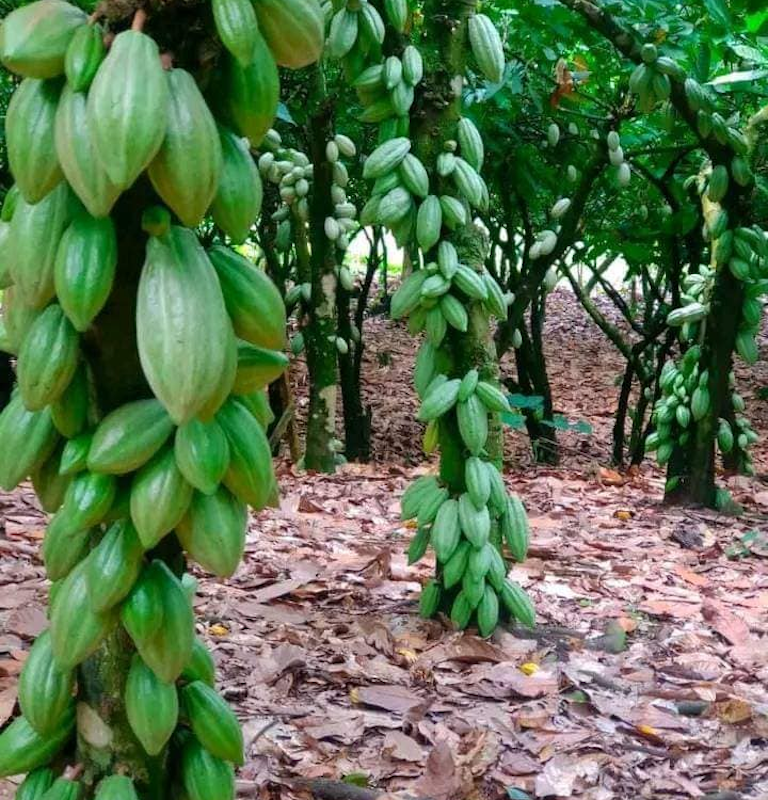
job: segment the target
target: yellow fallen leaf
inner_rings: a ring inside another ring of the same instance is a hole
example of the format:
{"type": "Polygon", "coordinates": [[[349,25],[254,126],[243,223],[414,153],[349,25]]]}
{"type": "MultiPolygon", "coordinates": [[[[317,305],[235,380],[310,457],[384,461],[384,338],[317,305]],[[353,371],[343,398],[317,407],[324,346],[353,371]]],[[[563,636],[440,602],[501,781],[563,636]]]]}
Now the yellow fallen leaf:
{"type": "Polygon", "coordinates": [[[395,652],[399,655],[410,665],[416,662],[418,658],[418,654],[414,651],[410,649],[406,648],[398,648],[395,652]]]}
{"type": "Polygon", "coordinates": [[[359,699],[358,689],[355,687],[349,690],[349,694],[350,702],[354,704],[359,704],[360,700],[359,699]]]}
{"type": "Polygon", "coordinates": [[[408,520],[404,523],[404,527],[410,529],[414,529],[414,530],[418,528],[418,523],[416,519],[411,519],[413,520],[408,520]]]}
{"type": "Polygon", "coordinates": [[[228,635],[230,631],[227,627],[221,624],[217,623],[210,627],[209,631],[212,636],[223,637],[228,635]]]}
{"type": "Polygon", "coordinates": [[[643,734],[649,736],[658,736],[657,731],[650,725],[641,724],[636,726],[638,731],[643,734]]]}
{"type": "Polygon", "coordinates": [[[536,674],[540,669],[539,665],[532,662],[528,662],[523,664],[519,667],[520,671],[529,676],[536,674]]]}
{"type": "Polygon", "coordinates": [[[619,510],[614,513],[616,518],[622,521],[630,521],[632,518],[632,513],[627,510],[619,510]]]}

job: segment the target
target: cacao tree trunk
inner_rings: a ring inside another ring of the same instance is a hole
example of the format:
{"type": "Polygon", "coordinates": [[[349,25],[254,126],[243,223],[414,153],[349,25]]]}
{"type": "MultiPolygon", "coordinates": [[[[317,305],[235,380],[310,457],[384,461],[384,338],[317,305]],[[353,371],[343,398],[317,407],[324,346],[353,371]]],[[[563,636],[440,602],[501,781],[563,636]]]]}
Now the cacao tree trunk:
{"type": "Polygon", "coordinates": [[[321,67],[315,67],[313,76],[314,86],[313,106],[309,120],[310,156],[314,169],[313,190],[310,209],[311,273],[312,296],[308,322],[304,330],[310,392],[305,451],[305,465],[307,469],[330,473],[335,471],[336,455],[333,445],[336,438],[336,411],[338,376],[336,339],[338,332],[336,305],[337,279],[336,272],[337,264],[335,244],[327,238],[324,228],[325,219],[333,215],[332,186],[332,166],[326,158],[326,144],[334,135],[333,119],[334,103],[327,95],[324,76],[321,67]]]}

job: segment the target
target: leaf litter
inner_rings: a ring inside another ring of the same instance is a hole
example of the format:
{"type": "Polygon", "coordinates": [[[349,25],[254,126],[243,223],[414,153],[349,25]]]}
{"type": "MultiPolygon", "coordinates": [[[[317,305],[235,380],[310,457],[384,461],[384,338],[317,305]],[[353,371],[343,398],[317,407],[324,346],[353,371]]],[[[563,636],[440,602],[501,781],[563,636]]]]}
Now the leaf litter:
{"type": "MultiPolygon", "coordinates": [[[[364,400],[373,405],[375,464],[345,466],[334,476],[298,474],[288,462],[278,464],[283,504],[253,517],[244,562],[234,579],[223,583],[202,574],[196,606],[198,630],[215,653],[221,692],[234,706],[244,727],[248,758],[238,777],[241,796],[267,800],[338,796],[339,781],[360,797],[458,799],[463,798],[707,798],[768,797],[768,565],[759,534],[768,532],[768,449],[759,445],[755,458],[762,479],[731,478],[727,485],[748,511],[740,518],[662,506],[663,475],[648,464],[630,474],[609,465],[609,440],[620,362],[587,320],[557,291],[552,299],[546,339],[558,412],[589,421],[595,435],[560,434],[564,460],[558,468],[532,465],[523,434],[508,434],[508,485],[523,497],[531,518],[532,541],[529,559],[511,572],[535,600],[539,622],[536,631],[503,627],[489,640],[452,631],[444,620],[423,621],[417,615],[417,592],[434,567],[429,560],[409,568],[405,552],[412,531],[398,520],[398,498],[413,476],[432,468],[418,452],[421,431],[413,419],[415,401],[406,380],[414,353],[410,337],[387,321],[370,320],[364,400]]],[[[46,581],[38,554],[45,522],[29,486],[0,496],[0,726],[13,715],[18,675],[31,642],[45,624],[46,581]]],[[[763,362],[751,373],[744,394],[749,398],[768,382],[768,369],[763,362]]],[[[768,404],[753,401],[755,428],[768,433],[768,404]]],[[[0,780],[0,798],[12,798],[16,783],[0,780]]]]}

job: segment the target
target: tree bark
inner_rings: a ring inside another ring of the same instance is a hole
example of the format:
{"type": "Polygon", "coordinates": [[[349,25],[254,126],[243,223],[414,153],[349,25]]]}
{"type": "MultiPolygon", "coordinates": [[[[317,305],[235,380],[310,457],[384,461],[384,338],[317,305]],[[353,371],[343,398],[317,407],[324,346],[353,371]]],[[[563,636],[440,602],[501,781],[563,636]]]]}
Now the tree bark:
{"type": "Polygon", "coordinates": [[[326,143],[334,137],[333,123],[334,103],[327,94],[322,67],[317,65],[313,70],[314,90],[309,125],[310,155],[314,170],[313,189],[310,207],[311,274],[312,296],[308,322],[304,330],[310,386],[309,411],[306,436],[305,465],[307,469],[330,473],[335,471],[336,455],[333,445],[336,435],[337,365],[337,351],[335,342],[337,335],[336,294],[337,286],[335,245],[327,238],[324,228],[325,218],[332,216],[333,204],[331,195],[332,179],[332,166],[326,158],[326,143]]]}

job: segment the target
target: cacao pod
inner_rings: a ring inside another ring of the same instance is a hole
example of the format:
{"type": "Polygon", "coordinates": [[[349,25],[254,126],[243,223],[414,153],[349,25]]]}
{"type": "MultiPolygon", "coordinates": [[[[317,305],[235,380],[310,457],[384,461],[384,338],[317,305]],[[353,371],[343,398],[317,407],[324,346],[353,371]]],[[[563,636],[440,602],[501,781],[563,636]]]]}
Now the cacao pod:
{"type": "Polygon", "coordinates": [[[231,709],[215,690],[202,681],[192,681],[180,691],[185,715],[195,735],[204,748],[215,757],[240,765],[244,764],[243,737],[239,723],[231,709]]]}
{"type": "Polygon", "coordinates": [[[148,755],[153,756],[158,755],[166,745],[177,725],[179,710],[178,694],[175,686],[171,683],[166,683],[158,678],[153,670],[148,667],[138,655],[134,655],[128,674],[125,687],[124,699],[126,715],[132,730],[148,755]]]}

